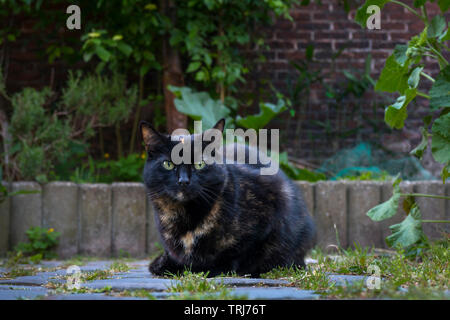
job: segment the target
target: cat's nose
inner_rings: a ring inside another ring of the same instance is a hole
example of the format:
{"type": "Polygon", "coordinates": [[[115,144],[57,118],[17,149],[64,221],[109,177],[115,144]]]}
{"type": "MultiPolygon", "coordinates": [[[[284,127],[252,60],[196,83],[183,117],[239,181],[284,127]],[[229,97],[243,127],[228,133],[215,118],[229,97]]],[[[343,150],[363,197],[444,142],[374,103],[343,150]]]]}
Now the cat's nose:
{"type": "Polygon", "coordinates": [[[189,178],[185,176],[181,176],[178,180],[178,184],[181,186],[185,186],[189,185],[190,181],[190,179],[189,178]]]}

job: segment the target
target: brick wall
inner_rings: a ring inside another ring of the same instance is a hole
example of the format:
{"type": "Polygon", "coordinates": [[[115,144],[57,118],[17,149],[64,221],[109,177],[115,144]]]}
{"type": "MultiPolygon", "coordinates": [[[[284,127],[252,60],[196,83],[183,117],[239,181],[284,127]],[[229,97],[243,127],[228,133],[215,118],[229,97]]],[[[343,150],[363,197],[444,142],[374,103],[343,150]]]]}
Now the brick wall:
{"type": "MultiPolygon", "coordinates": [[[[314,62],[310,64],[312,70],[319,70],[325,73],[326,82],[330,85],[346,83],[341,70],[362,70],[368,53],[372,55],[371,68],[371,76],[376,79],[384,64],[385,60],[392,51],[396,44],[404,44],[412,36],[422,30],[422,23],[414,16],[398,5],[388,3],[381,13],[381,30],[371,30],[363,29],[353,21],[355,10],[346,13],[336,0],[322,0],[322,5],[312,4],[306,7],[295,8],[292,12],[293,22],[281,19],[271,28],[263,31],[271,50],[256,50],[265,55],[267,61],[250,70],[248,87],[255,92],[265,87],[261,79],[270,80],[277,89],[289,96],[290,87],[288,82],[296,80],[297,74],[289,62],[305,60],[305,52],[308,45],[315,45],[314,62]],[[335,61],[333,72],[331,61],[333,54],[342,49],[342,53],[335,61]]],[[[357,141],[369,141],[380,142],[390,150],[408,152],[421,140],[419,131],[427,102],[419,98],[416,107],[412,107],[404,130],[391,132],[383,122],[384,104],[393,100],[384,94],[376,95],[372,92],[367,92],[360,100],[349,97],[338,105],[333,104],[333,98],[327,97],[323,85],[313,84],[309,97],[303,96],[294,106],[297,115],[291,119],[286,115],[272,122],[271,126],[281,128],[283,139],[282,146],[294,156],[317,163],[342,148],[354,146],[357,141]]],[[[33,21],[21,20],[16,22],[22,33],[21,38],[9,48],[9,58],[7,86],[10,91],[15,91],[27,86],[39,87],[51,85],[56,89],[63,82],[68,66],[60,62],[49,64],[42,54],[42,44],[32,28],[33,21]]],[[[67,29],[54,27],[55,41],[67,41],[69,35],[67,29]]],[[[437,65],[430,63],[427,67],[429,73],[434,75],[438,72],[437,65]]],[[[429,15],[439,12],[437,6],[429,6],[429,15]]],[[[427,164],[435,173],[440,169],[427,164]]],[[[426,159],[425,163],[432,163],[426,159]]]]}

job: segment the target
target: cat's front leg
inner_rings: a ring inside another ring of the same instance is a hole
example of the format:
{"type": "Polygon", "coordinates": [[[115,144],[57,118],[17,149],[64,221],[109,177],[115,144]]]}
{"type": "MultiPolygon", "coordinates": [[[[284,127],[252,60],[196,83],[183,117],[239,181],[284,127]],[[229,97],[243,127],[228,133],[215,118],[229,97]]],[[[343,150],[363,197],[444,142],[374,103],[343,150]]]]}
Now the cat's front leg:
{"type": "Polygon", "coordinates": [[[165,252],[150,263],[149,268],[149,270],[152,274],[162,276],[166,274],[167,272],[175,274],[179,271],[183,271],[183,266],[180,265],[171,259],[166,252],[165,252]]]}

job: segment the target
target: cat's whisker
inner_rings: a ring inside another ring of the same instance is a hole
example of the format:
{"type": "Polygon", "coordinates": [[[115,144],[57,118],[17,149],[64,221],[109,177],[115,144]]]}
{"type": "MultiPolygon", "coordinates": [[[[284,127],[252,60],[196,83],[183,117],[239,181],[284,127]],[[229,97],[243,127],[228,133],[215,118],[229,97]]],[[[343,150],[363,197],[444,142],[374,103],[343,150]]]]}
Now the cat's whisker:
{"type": "MultiPolygon", "coordinates": [[[[202,191],[204,195],[208,197],[212,200],[215,201],[218,197],[218,196],[214,191],[207,188],[208,187],[203,187],[201,191],[202,191]]],[[[222,205],[225,209],[233,211],[236,208],[233,208],[230,204],[225,201],[227,201],[226,198],[222,197],[222,205]]]]}

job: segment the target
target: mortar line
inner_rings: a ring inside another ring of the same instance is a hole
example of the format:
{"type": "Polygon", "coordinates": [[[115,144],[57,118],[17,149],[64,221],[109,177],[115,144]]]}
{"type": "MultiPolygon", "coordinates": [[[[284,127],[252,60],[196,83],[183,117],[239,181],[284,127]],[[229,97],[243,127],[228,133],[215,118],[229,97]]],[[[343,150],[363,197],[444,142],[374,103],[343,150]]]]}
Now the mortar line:
{"type": "Polygon", "coordinates": [[[114,193],[115,188],[113,187],[114,183],[109,186],[110,190],[110,203],[109,205],[111,229],[110,242],[110,257],[113,257],[115,250],[115,240],[114,242],[115,234],[115,223],[114,225],[115,219],[114,220],[115,212],[114,207],[115,191],[114,193]]]}
{"type": "Polygon", "coordinates": [[[81,254],[82,231],[82,208],[81,204],[82,196],[82,187],[81,185],[77,183],[77,254],[81,254]]]}
{"type": "Polygon", "coordinates": [[[149,243],[148,245],[149,239],[149,217],[150,219],[149,211],[149,207],[146,190],[145,184],[144,187],[144,197],[145,205],[144,203],[145,217],[145,254],[148,255],[149,253],[149,243]]]}

